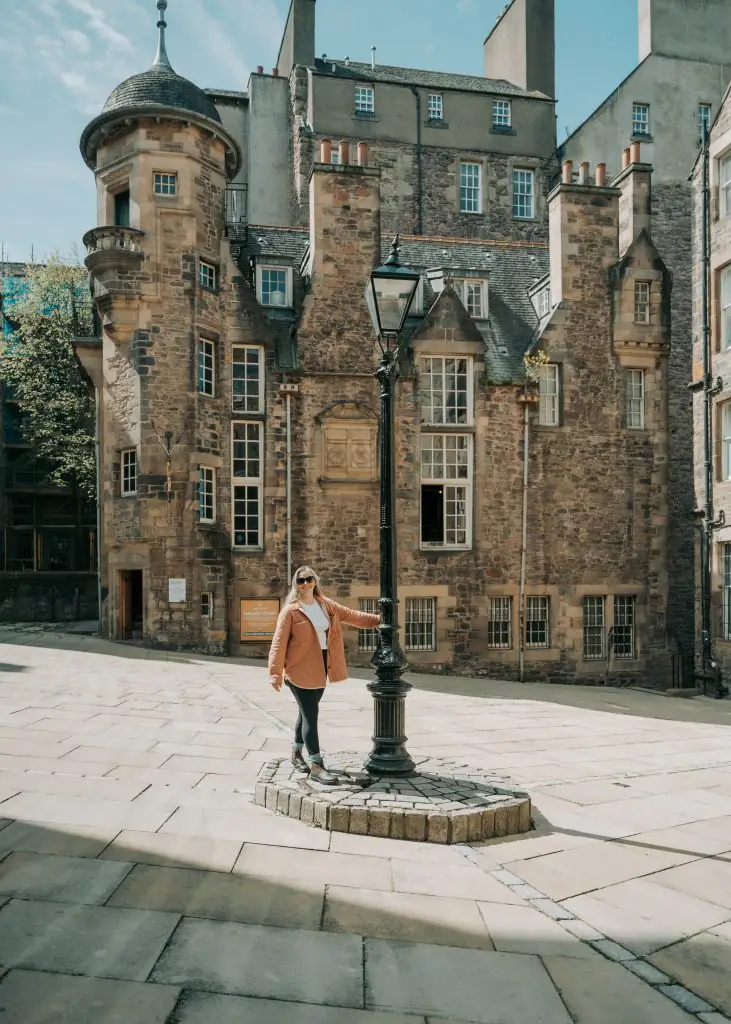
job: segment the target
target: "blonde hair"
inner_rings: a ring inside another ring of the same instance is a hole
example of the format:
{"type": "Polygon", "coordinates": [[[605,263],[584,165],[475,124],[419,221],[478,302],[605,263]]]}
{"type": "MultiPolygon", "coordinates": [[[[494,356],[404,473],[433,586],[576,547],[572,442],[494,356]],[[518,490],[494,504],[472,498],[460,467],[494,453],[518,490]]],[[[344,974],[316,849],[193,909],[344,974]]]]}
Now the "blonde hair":
{"type": "Polygon", "coordinates": [[[313,591],[314,597],[323,597],[320,578],[316,571],[309,566],[300,566],[294,573],[292,579],[291,588],[285,600],[285,605],[298,600],[298,590],[296,582],[297,578],[300,574],[305,574],[314,576],[315,580],[313,591]]]}

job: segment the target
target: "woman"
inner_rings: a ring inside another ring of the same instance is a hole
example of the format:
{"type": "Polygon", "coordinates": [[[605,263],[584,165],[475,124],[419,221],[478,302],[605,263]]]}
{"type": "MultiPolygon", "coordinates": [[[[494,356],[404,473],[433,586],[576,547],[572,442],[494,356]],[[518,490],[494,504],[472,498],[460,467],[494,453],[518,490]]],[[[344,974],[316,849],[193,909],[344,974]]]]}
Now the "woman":
{"type": "Polygon", "coordinates": [[[361,628],[375,628],[380,622],[379,616],[347,608],[323,596],[318,575],[307,565],[295,571],[290,592],[280,613],[271,646],[268,665],[271,685],[278,692],[285,681],[296,701],[299,711],[295,728],[291,761],[297,770],[310,773],[311,778],[324,785],[335,785],[338,778],[325,769],[319,745],[318,726],[319,705],[327,682],[337,682],[348,678],[341,623],[361,628]],[[312,764],[308,765],[303,755],[303,746],[307,749],[312,764]]]}

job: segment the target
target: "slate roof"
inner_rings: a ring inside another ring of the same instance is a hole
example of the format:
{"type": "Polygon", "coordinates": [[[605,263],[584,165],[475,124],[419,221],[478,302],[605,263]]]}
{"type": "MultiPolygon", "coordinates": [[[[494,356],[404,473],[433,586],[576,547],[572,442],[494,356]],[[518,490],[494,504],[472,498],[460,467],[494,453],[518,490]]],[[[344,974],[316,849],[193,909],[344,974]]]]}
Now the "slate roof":
{"type": "Polygon", "coordinates": [[[540,91],[528,91],[505,80],[492,79],[476,76],[391,66],[379,65],[374,68],[368,63],[315,59],[315,71],[320,74],[362,81],[383,82],[439,89],[449,89],[472,92],[551,99],[540,91]]]}
{"type": "Polygon", "coordinates": [[[115,88],[104,105],[102,114],[123,110],[147,109],[156,107],[189,111],[206,117],[220,124],[221,119],[213,101],[202,89],[176,73],[169,64],[157,63],[146,71],[128,78],[115,88]]]}
{"type": "MultiPolygon", "coordinates": [[[[522,379],[523,356],[530,347],[540,322],[527,291],[549,272],[548,245],[541,243],[482,241],[427,237],[401,236],[401,254],[402,264],[425,269],[444,268],[456,276],[465,271],[484,272],[488,277],[488,320],[475,322],[485,341],[488,377],[492,383],[512,383],[522,379]]],[[[249,226],[247,241],[240,250],[239,262],[244,265],[249,256],[278,256],[291,262],[297,271],[309,245],[309,231],[304,229],[249,226]]],[[[281,353],[289,352],[289,359],[295,360],[293,346],[283,323],[274,324],[282,341],[281,353]]],[[[391,237],[383,237],[381,245],[381,258],[384,262],[391,250],[391,237]]],[[[426,288],[425,309],[429,308],[434,298],[426,288]]],[[[415,329],[421,318],[410,318],[409,325],[415,329]]]]}

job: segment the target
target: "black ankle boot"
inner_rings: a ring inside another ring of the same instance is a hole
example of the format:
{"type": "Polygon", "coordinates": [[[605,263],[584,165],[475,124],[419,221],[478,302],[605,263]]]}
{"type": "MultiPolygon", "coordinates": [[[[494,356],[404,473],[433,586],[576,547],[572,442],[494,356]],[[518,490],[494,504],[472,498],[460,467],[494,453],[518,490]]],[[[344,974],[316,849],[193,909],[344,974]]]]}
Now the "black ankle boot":
{"type": "Polygon", "coordinates": [[[291,762],[297,772],[298,771],[304,773],[309,774],[310,768],[306,761],[300,748],[294,748],[291,757],[291,762]]]}

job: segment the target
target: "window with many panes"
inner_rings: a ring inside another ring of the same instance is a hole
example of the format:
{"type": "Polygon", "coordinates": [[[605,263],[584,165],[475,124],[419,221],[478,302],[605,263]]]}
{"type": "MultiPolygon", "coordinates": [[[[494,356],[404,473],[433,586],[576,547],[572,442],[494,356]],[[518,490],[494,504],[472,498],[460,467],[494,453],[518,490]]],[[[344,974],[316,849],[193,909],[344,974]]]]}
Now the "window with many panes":
{"type": "MultiPolygon", "coordinates": [[[[370,629],[358,629],[358,651],[365,652],[374,651],[378,648],[379,633],[377,628],[370,629]]],[[[359,598],[358,603],[358,609],[369,614],[380,614],[379,598],[375,597],[369,598],[359,598]]]]}
{"type": "Polygon", "coordinates": [[[721,216],[726,216],[731,215],[731,153],[723,156],[719,162],[719,180],[720,202],[720,210],[721,216]]]}
{"type": "Polygon", "coordinates": [[[721,349],[725,351],[731,348],[731,266],[727,266],[720,272],[720,321],[721,349]]]}
{"type": "Polygon", "coordinates": [[[491,597],[489,601],[487,629],[487,646],[496,649],[508,649],[512,647],[512,597],[491,597]]]}
{"type": "Polygon", "coordinates": [[[635,282],[634,291],[634,322],[640,324],[650,324],[650,286],[649,282],[635,282]]]}
{"type": "Polygon", "coordinates": [[[405,605],[405,651],[436,651],[436,598],[406,598],[405,605]]]}
{"type": "Polygon", "coordinates": [[[287,268],[260,266],[258,270],[259,278],[259,300],[263,306],[285,307],[290,305],[289,292],[289,272],[287,268]]]}
{"type": "Polygon", "coordinates": [[[198,500],[199,522],[215,522],[215,468],[204,466],[199,466],[198,500]]]}
{"type": "Polygon", "coordinates": [[[633,659],[635,655],[635,606],[636,600],[634,596],[618,596],[614,596],[614,623],[612,633],[613,655],[615,659],[633,659]]]}
{"type": "Polygon", "coordinates": [[[458,358],[438,356],[423,357],[420,361],[419,383],[420,387],[421,424],[436,425],[450,425],[471,424],[473,419],[472,368],[472,360],[466,357],[458,358]]]}
{"type": "Polygon", "coordinates": [[[525,642],[527,648],[548,648],[550,644],[549,611],[550,605],[548,596],[527,596],[525,611],[525,642]]]}
{"type": "Polygon", "coordinates": [[[374,90],[372,87],[360,86],[356,86],[354,92],[354,100],[355,112],[358,114],[373,114],[375,109],[374,94],[374,90]]]}
{"type": "Polygon", "coordinates": [[[213,607],[214,609],[213,594],[210,592],[201,592],[201,616],[204,618],[213,619],[213,607]]]}
{"type": "Polygon", "coordinates": [[[154,194],[164,196],[173,196],[177,195],[177,174],[173,173],[154,172],[153,181],[154,194]]]}
{"type": "Polygon", "coordinates": [[[722,404],[720,408],[721,448],[721,472],[723,480],[731,480],[731,400],[722,404]]]}
{"type": "Polygon", "coordinates": [[[511,102],[506,100],[494,100],[492,106],[493,128],[504,129],[511,127],[511,102]]]}
{"type": "Polygon", "coordinates": [[[531,219],[535,216],[534,207],[535,173],[530,169],[513,169],[513,217],[519,219],[531,219]]]}
{"type": "Polygon", "coordinates": [[[634,429],[644,429],[645,425],[645,371],[641,369],[627,369],[626,374],[626,427],[634,429]]]}
{"type": "Polygon", "coordinates": [[[233,547],[256,549],[261,548],[263,535],[262,522],[263,446],[263,424],[256,422],[233,421],[232,426],[232,477],[233,499],[233,547]]]}
{"type": "Polygon", "coordinates": [[[467,279],[453,279],[453,286],[470,316],[479,319],[487,319],[487,304],[485,297],[487,282],[483,280],[467,279]]]}
{"type": "Polygon", "coordinates": [[[727,640],[731,639],[731,543],[723,543],[721,546],[722,562],[723,592],[723,638],[727,640]]]}
{"type": "Polygon", "coordinates": [[[442,94],[430,93],[428,96],[428,104],[427,108],[428,114],[428,119],[441,121],[443,118],[443,98],[442,94]]]}
{"type": "Polygon", "coordinates": [[[650,108],[649,104],[641,103],[633,103],[632,128],[632,135],[638,135],[645,136],[650,134],[650,127],[649,122],[650,112],[650,108]]]}
{"type": "Polygon", "coordinates": [[[202,338],[199,340],[198,361],[198,391],[202,394],[213,396],[215,392],[215,342],[211,340],[202,338]]]}
{"type": "Polygon", "coordinates": [[[711,105],[706,103],[701,103],[698,107],[698,117],[699,137],[701,141],[703,141],[710,129],[711,117],[711,105]]]}
{"type": "Polygon", "coordinates": [[[605,600],[604,596],[586,596],[583,600],[583,656],[585,660],[602,660],[605,655],[605,623],[604,618],[605,600]]]}
{"type": "Polygon", "coordinates": [[[257,413],[263,411],[264,401],[263,349],[259,346],[233,346],[232,353],[232,411],[243,413],[257,413]]]}
{"type": "Polygon", "coordinates": [[[201,286],[210,290],[216,290],[218,285],[218,268],[214,265],[202,260],[199,262],[199,281],[201,286]]]}
{"type": "Polygon", "coordinates": [[[460,211],[466,213],[481,213],[482,209],[481,180],[481,164],[476,162],[460,162],[460,211]]]}
{"type": "Polygon", "coordinates": [[[558,426],[560,422],[560,368],[558,364],[547,363],[539,365],[539,424],[543,426],[558,426]]]}
{"type": "Polygon", "coordinates": [[[126,496],[137,494],[137,454],[136,449],[129,449],[121,452],[121,495],[126,496]]]}
{"type": "Polygon", "coordinates": [[[550,287],[544,287],[539,291],[535,297],[535,306],[537,315],[541,318],[549,313],[551,308],[550,295],[550,287]]]}
{"type": "Polygon", "coordinates": [[[470,435],[429,433],[422,433],[421,442],[421,543],[423,547],[468,547],[471,542],[472,449],[472,439],[470,435]]]}

